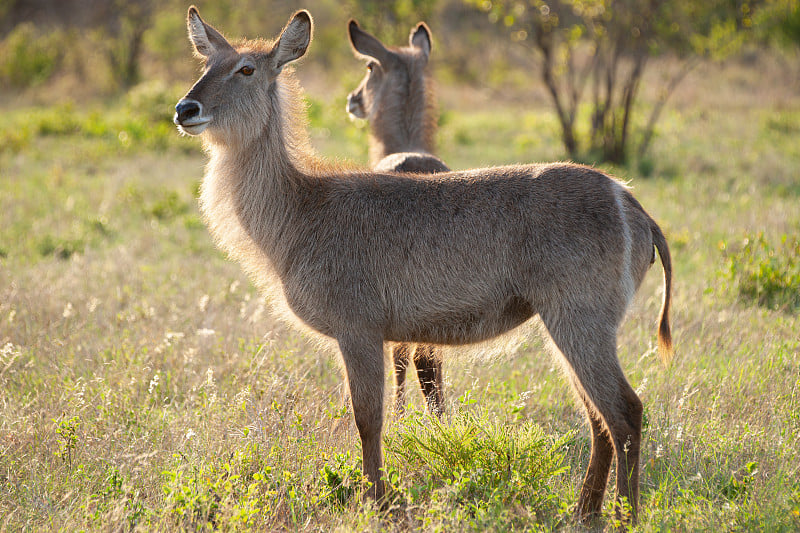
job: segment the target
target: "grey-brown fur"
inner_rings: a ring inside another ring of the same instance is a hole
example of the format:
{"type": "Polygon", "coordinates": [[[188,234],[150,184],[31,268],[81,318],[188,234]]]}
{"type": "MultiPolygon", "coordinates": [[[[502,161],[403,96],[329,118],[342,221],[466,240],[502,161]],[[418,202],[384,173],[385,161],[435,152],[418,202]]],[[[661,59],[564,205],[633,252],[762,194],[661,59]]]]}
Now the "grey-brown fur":
{"type": "Polygon", "coordinates": [[[494,338],[538,314],[568,377],[585,406],[593,434],[592,455],[576,509],[579,520],[600,512],[611,460],[616,455],[616,491],[637,511],[642,404],[622,373],[616,354],[616,331],[650,265],[655,245],[664,266],[665,292],[659,323],[659,341],[665,360],[672,354],[668,319],[672,271],[668,247],[659,228],[622,184],[592,168],[562,163],[489,168],[419,177],[339,168],[315,158],[308,147],[300,87],[285,65],[303,56],[311,40],[311,15],[301,10],[292,17],[276,42],[248,41],[234,49],[190,7],[188,27],[197,52],[206,57],[206,71],[176,107],[175,121],[183,132],[201,136],[210,159],[201,190],[201,211],[219,246],[242,263],[257,285],[307,327],[335,340],[340,349],[362,447],[364,472],[372,484],[367,495],[381,498],[384,341],[460,344],[494,338]]]}
{"type": "MultiPolygon", "coordinates": [[[[367,60],[367,73],[357,88],[347,96],[347,111],[354,117],[370,119],[372,166],[374,171],[425,174],[450,171],[443,161],[433,155],[436,126],[435,101],[427,70],[431,49],[430,30],[423,21],[410,31],[408,46],[388,48],[376,38],[360,28],[354,19],[348,23],[348,33],[355,55],[367,60]],[[386,153],[391,149],[396,149],[397,153],[386,153]],[[406,120],[405,117],[413,117],[414,121],[406,120]],[[386,120],[394,115],[395,120],[386,120]]],[[[406,372],[412,357],[428,410],[440,417],[444,409],[442,369],[442,362],[433,345],[399,343],[392,346],[392,357],[395,379],[395,412],[402,413],[404,409],[406,372]]]]}

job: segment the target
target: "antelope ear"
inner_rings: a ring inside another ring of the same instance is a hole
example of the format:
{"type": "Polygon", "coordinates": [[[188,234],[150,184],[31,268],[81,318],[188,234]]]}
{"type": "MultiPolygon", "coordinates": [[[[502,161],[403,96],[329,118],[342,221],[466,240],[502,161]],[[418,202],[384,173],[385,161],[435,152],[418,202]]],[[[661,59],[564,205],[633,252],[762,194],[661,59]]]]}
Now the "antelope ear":
{"type": "Polygon", "coordinates": [[[419,22],[417,26],[411,30],[409,37],[409,44],[412,48],[416,48],[422,51],[425,57],[429,57],[431,50],[431,33],[427,25],[423,22],[419,22]]]}
{"type": "Polygon", "coordinates": [[[380,41],[370,34],[360,29],[357,22],[352,18],[348,25],[348,31],[351,45],[357,56],[364,56],[375,59],[380,63],[385,65],[387,59],[390,53],[380,41]]]}
{"type": "Polygon", "coordinates": [[[312,38],[313,21],[309,12],[304,10],[300,10],[293,15],[283,30],[274,48],[274,58],[276,71],[280,71],[284,65],[301,57],[305,54],[312,38]]]}
{"type": "Polygon", "coordinates": [[[187,22],[187,27],[190,40],[193,44],[195,49],[198,54],[204,57],[208,57],[214,52],[219,50],[228,49],[233,50],[233,48],[223,36],[215,29],[202,20],[196,7],[192,6],[188,9],[187,22]]]}

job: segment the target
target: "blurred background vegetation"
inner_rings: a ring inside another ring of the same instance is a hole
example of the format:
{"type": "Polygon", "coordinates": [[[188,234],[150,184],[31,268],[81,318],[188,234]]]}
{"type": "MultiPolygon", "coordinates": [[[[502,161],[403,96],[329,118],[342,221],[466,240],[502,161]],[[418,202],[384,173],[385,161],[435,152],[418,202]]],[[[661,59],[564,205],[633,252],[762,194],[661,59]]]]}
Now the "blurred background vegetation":
{"type": "MultiPolygon", "coordinates": [[[[770,53],[800,78],[800,2],[796,0],[715,0],[690,2],[681,0],[493,0],[310,0],[306,2],[238,0],[195,1],[204,16],[230,38],[276,35],[292,10],[305,6],[316,20],[315,38],[303,79],[314,78],[324,87],[335,87],[342,91],[359,77],[345,34],[346,21],[353,16],[368,30],[389,43],[406,43],[409,28],[419,20],[426,20],[434,31],[433,69],[441,85],[480,86],[501,94],[535,87],[538,99],[549,106],[558,122],[564,155],[578,161],[625,163],[633,156],[642,161],[668,98],[689,72],[705,62],[748,57],[757,62],[757,53],[770,53]],[[652,64],[668,58],[670,67],[643,89],[643,80],[652,64]],[[639,96],[645,89],[650,96],[641,104],[639,96]]],[[[61,103],[119,96],[146,81],[152,89],[186,85],[198,70],[185,35],[186,0],[0,0],[0,97],[7,101],[61,103]]],[[[178,94],[165,88],[165,106],[178,94]]]]}

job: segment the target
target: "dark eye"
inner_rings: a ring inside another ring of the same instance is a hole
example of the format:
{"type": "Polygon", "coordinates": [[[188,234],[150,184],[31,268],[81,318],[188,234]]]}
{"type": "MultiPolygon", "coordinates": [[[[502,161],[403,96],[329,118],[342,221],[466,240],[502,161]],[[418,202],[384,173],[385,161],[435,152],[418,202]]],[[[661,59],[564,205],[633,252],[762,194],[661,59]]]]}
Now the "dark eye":
{"type": "Polygon", "coordinates": [[[371,72],[374,68],[375,67],[375,63],[373,62],[371,62],[367,64],[367,70],[371,72]]]}
{"type": "Polygon", "coordinates": [[[239,69],[238,73],[240,73],[246,76],[249,76],[253,74],[255,69],[250,66],[246,65],[239,69]]]}

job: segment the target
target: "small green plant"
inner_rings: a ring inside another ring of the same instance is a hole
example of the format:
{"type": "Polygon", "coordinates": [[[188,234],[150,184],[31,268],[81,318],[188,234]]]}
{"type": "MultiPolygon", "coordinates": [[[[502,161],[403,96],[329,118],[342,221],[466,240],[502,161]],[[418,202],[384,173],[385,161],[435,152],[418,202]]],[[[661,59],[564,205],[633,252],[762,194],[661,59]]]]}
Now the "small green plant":
{"type": "Polygon", "coordinates": [[[364,486],[364,479],[359,465],[355,464],[349,452],[341,454],[337,454],[332,458],[332,462],[326,463],[320,471],[324,483],[322,497],[327,501],[338,506],[343,506],[347,504],[358,490],[364,486]]]}
{"type": "Polygon", "coordinates": [[[721,494],[730,500],[735,500],[741,497],[745,497],[758,471],[756,462],[751,461],[739,470],[732,473],[725,483],[721,485],[720,490],[721,494]]]}
{"type": "Polygon", "coordinates": [[[69,419],[64,419],[60,420],[54,419],[52,421],[57,424],[56,433],[58,437],[58,450],[53,454],[57,457],[61,458],[71,469],[76,452],[78,439],[78,432],[81,422],[79,416],[75,416],[69,419]]]}
{"type": "Polygon", "coordinates": [[[800,483],[796,483],[788,502],[790,515],[792,516],[798,526],[800,526],[800,483]]]}
{"type": "MultiPolygon", "coordinates": [[[[797,236],[790,238],[784,235],[779,246],[772,245],[761,232],[754,236],[749,236],[744,239],[741,249],[728,256],[727,275],[737,286],[739,295],[743,300],[755,302],[759,305],[775,309],[791,312],[800,309],[800,240],[797,236]]],[[[723,250],[728,247],[724,243],[720,246],[723,250]]]]}
{"type": "Polygon", "coordinates": [[[222,497],[220,493],[220,489],[230,488],[232,481],[229,476],[223,475],[212,465],[202,464],[188,468],[180,468],[163,472],[166,481],[163,487],[168,507],[173,515],[180,518],[184,525],[193,529],[202,529],[208,525],[213,527],[222,497]]]}

